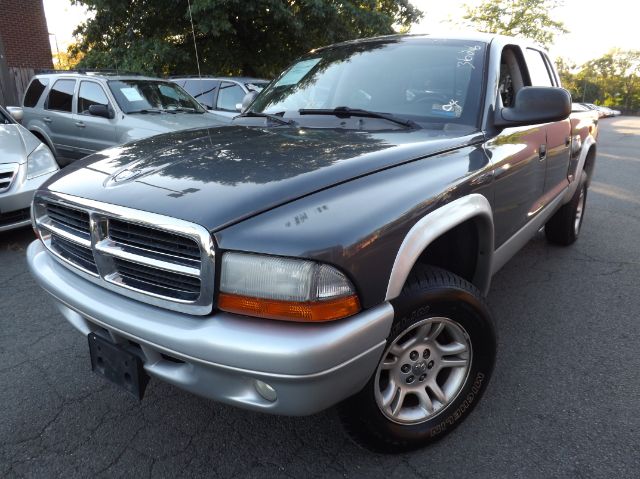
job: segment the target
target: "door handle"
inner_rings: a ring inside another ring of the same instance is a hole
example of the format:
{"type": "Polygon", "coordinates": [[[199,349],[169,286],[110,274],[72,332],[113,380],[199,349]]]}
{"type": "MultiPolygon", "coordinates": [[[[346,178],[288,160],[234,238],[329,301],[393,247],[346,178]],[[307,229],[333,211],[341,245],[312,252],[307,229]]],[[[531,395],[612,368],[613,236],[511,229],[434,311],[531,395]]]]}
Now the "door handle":
{"type": "Polygon", "coordinates": [[[547,148],[546,144],[541,144],[539,148],[539,158],[541,161],[546,159],[547,152],[547,148]]]}
{"type": "Polygon", "coordinates": [[[47,123],[51,123],[52,121],[50,117],[45,117],[44,116],[43,121],[47,123]]]}
{"type": "Polygon", "coordinates": [[[79,122],[75,122],[75,124],[76,126],[81,128],[85,128],[86,125],[81,121],[77,121],[79,122]]]}

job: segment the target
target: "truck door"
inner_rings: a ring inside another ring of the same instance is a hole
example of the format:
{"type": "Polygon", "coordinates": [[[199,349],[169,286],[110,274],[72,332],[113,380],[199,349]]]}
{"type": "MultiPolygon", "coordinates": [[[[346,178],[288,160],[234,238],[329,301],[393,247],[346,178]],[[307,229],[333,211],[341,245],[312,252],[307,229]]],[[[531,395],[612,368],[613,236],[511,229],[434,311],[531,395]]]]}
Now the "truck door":
{"type": "MultiPolygon", "coordinates": [[[[547,152],[545,160],[546,165],[545,188],[544,204],[550,201],[569,184],[567,178],[570,160],[571,124],[568,118],[564,120],[546,124],[547,139],[546,144],[547,152]]],[[[525,52],[526,62],[531,86],[559,86],[548,59],[543,52],[528,47],[525,52]]]]}
{"type": "MultiPolygon", "coordinates": [[[[496,249],[527,223],[540,211],[544,193],[546,144],[546,125],[525,126],[504,128],[486,142],[485,149],[494,167],[494,213],[495,245],[496,249]]],[[[513,106],[516,94],[525,84],[526,79],[523,53],[519,47],[510,45],[505,47],[501,55],[498,94],[496,105],[507,107],[513,106]]]]}

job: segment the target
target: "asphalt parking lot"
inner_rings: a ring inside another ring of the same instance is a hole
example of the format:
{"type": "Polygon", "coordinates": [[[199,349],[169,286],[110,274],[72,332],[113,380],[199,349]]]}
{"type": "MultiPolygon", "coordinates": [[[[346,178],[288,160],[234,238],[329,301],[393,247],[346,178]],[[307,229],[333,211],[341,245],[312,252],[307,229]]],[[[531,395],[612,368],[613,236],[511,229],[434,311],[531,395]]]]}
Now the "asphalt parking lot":
{"type": "Polygon", "coordinates": [[[489,298],[498,326],[499,350],[495,373],[486,395],[468,420],[444,440],[428,449],[398,456],[374,455],[352,444],[342,430],[333,409],[308,418],[273,417],[216,404],[153,380],[141,404],[91,373],[86,340],[62,319],[45,293],[38,288],[26,270],[25,249],[34,236],[30,229],[0,235],[0,477],[383,477],[387,478],[436,477],[637,477],[640,466],[640,162],[640,118],[602,119],[599,153],[581,238],[572,248],[549,247],[540,233],[495,277],[489,298]]]}

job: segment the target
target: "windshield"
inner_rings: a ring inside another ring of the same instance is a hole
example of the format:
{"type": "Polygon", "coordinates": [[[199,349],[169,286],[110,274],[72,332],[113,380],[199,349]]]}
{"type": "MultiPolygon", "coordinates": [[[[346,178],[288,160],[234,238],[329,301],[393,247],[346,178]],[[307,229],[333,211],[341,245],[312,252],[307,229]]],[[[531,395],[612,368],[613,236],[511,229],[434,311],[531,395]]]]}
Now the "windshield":
{"type": "Polygon", "coordinates": [[[261,93],[252,105],[251,111],[278,114],[313,109],[330,109],[346,107],[384,113],[419,122],[454,123],[476,126],[479,119],[485,50],[486,44],[481,42],[445,40],[409,37],[401,38],[394,37],[380,40],[345,44],[313,52],[295,63],[261,93]]]}
{"type": "Polygon", "coordinates": [[[245,87],[246,87],[248,91],[253,92],[251,91],[259,92],[263,90],[269,83],[269,81],[250,81],[252,82],[245,83],[245,87]]]}
{"type": "Polygon", "coordinates": [[[107,83],[123,113],[131,113],[150,110],[173,111],[191,111],[201,113],[205,111],[199,103],[178,85],[169,82],[148,80],[112,80],[107,83]]]}

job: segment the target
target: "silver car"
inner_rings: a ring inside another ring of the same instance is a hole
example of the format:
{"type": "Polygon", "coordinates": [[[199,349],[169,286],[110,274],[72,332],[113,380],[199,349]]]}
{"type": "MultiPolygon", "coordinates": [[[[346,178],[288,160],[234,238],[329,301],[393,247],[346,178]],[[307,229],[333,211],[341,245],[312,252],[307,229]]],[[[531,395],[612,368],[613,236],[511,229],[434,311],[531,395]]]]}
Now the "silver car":
{"type": "Polygon", "coordinates": [[[246,94],[254,92],[258,93],[269,84],[269,80],[245,77],[204,77],[175,77],[170,80],[183,88],[211,112],[219,116],[222,121],[229,122],[240,113],[240,106],[246,94]]]}
{"type": "Polygon", "coordinates": [[[117,75],[94,72],[62,72],[36,75],[32,80],[24,96],[22,110],[16,112],[25,127],[50,147],[61,165],[106,148],[166,132],[194,128],[220,126],[224,123],[211,114],[186,92],[174,83],[154,78],[131,75],[117,75]]]}
{"type": "Polygon", "coordinates": [[[26,226],[30,224],[30,206],[34,192],[43,182],[59,169],[49,148],[23,127],[13,120],[7,111],[0,107],[0,231],[26,226]]]}

